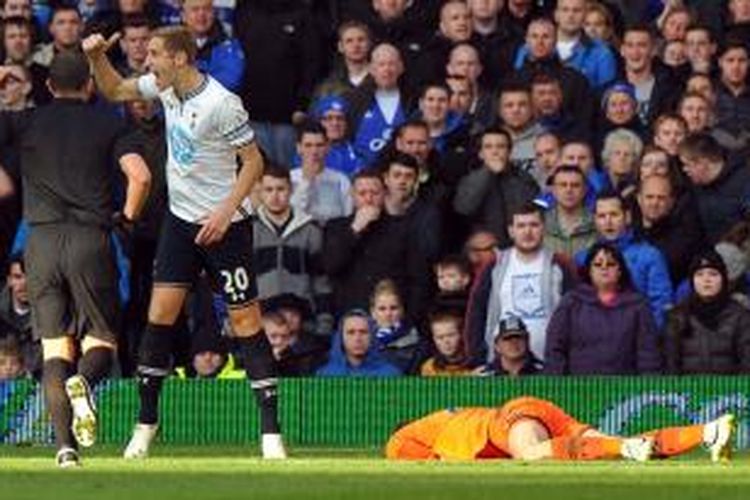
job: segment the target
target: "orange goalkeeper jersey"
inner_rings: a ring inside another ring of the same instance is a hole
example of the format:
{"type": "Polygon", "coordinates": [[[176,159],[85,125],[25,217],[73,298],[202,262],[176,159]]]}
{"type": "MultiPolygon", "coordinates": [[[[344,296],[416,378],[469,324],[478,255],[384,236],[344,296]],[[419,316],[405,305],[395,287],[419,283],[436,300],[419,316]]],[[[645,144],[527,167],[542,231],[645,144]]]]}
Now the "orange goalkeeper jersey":
{"type": "Polygon", "coordinates": [[[580,434],[590,426],[579,422],[549,401],[528,397],[522,397],[510,400],[498,408],[476,407],[438,411],[408,424],[395,432],[386,445],[386,457],[392,459],[451,459],[462,460],[500,458],[509,458],[508,443],[508,435],[513,424],[522,419],[533,419],[545,426],[551,437],[580,434]]]}
{"type": "Polygon", "coordinates": [[[391,437],[386,447],[386,457],[393,459],[455,459],[498,458],[507,457],[507,454],[493,446],[489,438],[490,425],[499,412],[499,408],[482,408],[478,407],[439,411],[417,420],[396,431],[391,437]]]}

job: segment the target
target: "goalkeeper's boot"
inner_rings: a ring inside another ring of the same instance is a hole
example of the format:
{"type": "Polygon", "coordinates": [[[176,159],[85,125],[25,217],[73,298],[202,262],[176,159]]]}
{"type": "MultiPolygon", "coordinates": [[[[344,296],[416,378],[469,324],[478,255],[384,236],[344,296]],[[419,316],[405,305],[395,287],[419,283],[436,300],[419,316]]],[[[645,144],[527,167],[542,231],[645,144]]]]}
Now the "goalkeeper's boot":
{"type": "Polygon", "coordinates": [[[726,414],[706,424],[703,430],[703,439],[704,443],[708,448],[712,462],[727,462],[731,459],[732,449],[732,443],[736,425],[736,417],[732,414],[726,414]]]}
{"type": "Polygon", "coordinates": [[[620,452],[623,458],[634,461],[641,462],[646,462],[652,457],[654,450],[654,439],[650,437],[634,437],[623,439],[620,452]]]}
{"type": "Polygon", "coordinates": [[[76,440],[80,446],[85,448],[93,446],[96,438],[97,416],[92,392],[85,378],[80,375],[74,375],[65,380],[65,389],[71,405],[73,415],[71,429],[76,440]]]}
{"type": "Polygon", "coordinates": [[[262,455],[264,459],[269,459],[278,460],[287,458],[287,453],[282,438],[281,434],[263,434],[261,442],[262,455]]]}
{"type": "Polygon", "coordinates": [[[55,460],[58,467],[63,468],[72,468],[81,466],[79,453],[74,449],[70,447],[64,447],[57,451],[55,460]]]}
{"type": "Polygon", "coordinates": [[[156,436],[158,429],[158,424],[146,424],[138,423],[135,427],[131,438],[125,450],[123,455],[125,459],[143,459],[148,456],[150,445],[156,436]]]}

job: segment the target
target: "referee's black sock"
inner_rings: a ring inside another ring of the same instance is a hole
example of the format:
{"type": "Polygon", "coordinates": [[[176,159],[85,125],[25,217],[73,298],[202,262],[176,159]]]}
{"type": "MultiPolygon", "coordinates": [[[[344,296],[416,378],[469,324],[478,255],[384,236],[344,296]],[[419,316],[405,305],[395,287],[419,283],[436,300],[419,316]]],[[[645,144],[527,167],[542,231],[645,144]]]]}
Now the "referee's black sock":
{"type": "Polygon", "coordinates": [[[139,358],[137,370],[140,405],[138,423],[154,425],[158,422],[158,408],[160,395],[164,379],[170,374],[172,344],[174,330],[173,326],[149,324],[144,333],[139,349],[139,358]]]}
{"type": "Polygon", "coordinates": [[[260,411],[261,433],[266,434],[280,434],[280,428],[278,417],[278,405],[277,388],[278,382],[276,364],[272,354],[271,347],[264,332],[260,331],[253,336],[235,339],[235,344],[239,361],[246,371],[260,411]]]}
{"type": "Polygon", "coordinates": [[[95,347],[86,351],[80,360],[78,373],[84,377],[92,389],[110,374],[111,367],[114,353],[112,349],[104,347],[95,347]]]}
{"type": "Polygon", "coordinates": [[[77,449],[77,443],[72,433],[71,427],[72,421],[72,409],[65,388],[65,380],[75,372],[73,363],[61,358],[52,358],[45,361],[43,365],[43,374],[42,378],[45,400],[51,419],[55,437],[55,442],[58,450],[67,447],[77,449]]]}

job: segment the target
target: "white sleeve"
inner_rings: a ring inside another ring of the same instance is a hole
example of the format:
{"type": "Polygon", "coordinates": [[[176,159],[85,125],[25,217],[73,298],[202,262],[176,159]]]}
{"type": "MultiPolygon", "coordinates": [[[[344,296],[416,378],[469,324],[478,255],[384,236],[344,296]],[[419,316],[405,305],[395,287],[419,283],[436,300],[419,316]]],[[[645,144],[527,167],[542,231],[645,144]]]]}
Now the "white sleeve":
{"type": "Polygon", "coordinates": [[[243,105],[239,97],[233,94],[229,94],[221,105],[217,107],[216,116],[216,121],[220,134],[231,144],[236,147],[241,147],[249,144],[253,142],[255,138],[254,132],[250,126],[248,114],[243,105]]]}
{"type": "Polygon", "coordinates": [[[160,92],[158,87],[156,83],[156,77],[153,73],[149,73],[141,76],[137,79],[137,84],[138,90],[142,97],[146,99],[155,99],[159,97],[160,92]]]}

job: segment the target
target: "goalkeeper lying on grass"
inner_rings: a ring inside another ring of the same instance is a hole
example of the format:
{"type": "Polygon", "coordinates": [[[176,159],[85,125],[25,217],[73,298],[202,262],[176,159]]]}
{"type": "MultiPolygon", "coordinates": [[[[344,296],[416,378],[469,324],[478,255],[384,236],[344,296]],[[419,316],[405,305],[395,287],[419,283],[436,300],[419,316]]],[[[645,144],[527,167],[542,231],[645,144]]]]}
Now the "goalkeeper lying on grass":
{"type": "Polygon", "coordinates": [[[714,462],[729,460],[735,423],[734,415],[728,414],[706,424],[658,429],[636,437],[623,438],[604,434],[588,425],[579,422],[549,401],[528,397],[521,397],[509,401],[497,408],[470,408],[438,411],[408,424],[395,431],[387,443],[385,452],[387,458],[420,460],[437,459],[488,459],[509,458],[523,460],[554,459],[563,460],[589,460],[623,458],[638,461],[675,456],[689,451],[702,444],[706,445],[714,462]]]}

